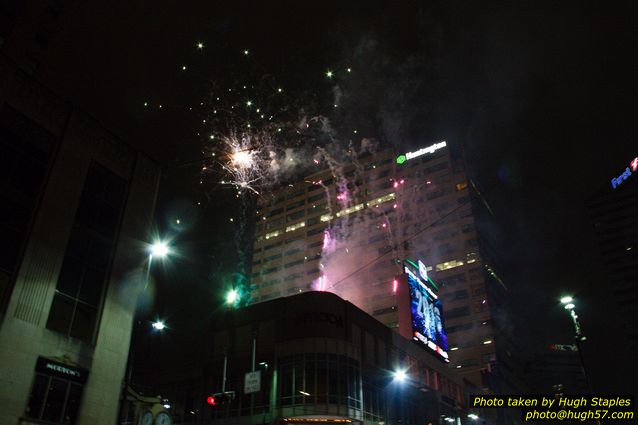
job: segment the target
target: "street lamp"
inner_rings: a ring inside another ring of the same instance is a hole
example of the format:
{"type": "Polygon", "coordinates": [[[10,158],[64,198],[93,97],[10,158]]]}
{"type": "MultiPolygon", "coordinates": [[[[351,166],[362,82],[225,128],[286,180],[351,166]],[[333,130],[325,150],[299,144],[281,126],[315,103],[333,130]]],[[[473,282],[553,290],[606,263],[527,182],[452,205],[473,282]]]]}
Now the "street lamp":
{"type": "Polygon", "coordinates": [[[233,305],[238,301],[239,297],[239,292],[235,289],[233,289],[228,292],[226,296],[226,300],[227,304],[232,305],[233,305]]]}
{"type": "Polygon", "coordinates": [[[166,328],[164,321],[158,320],[152,323],[153,330],[154,329],[160,331],[166,328]]]}
{"type": "Polygon", "coordinates": [[[404,370],[395,370],[397,371],[393,372],[393,376],[395,381],[402,382],[406,380],[407,376],[406,371],[404,370]]]}
{"type": "MultiPolygon", "coordinates": [[[[130,387],[132,377],[134,357],[134,350],[133,346],[135,330],[135,316],[137,311],[137,307],[133,313],[133,322],[129,345],[129,350],[126,368],[122,400],[120,406],[119,418],[122,420],[128,416],[128,405],[125,413],[126,398],[130,387]]],[[[144,278],[144,285],[138,296],[140,296],[145,292],[150,280],[150,274],[153,258],[164,258],[170,254],[168,243],[160,240],[148,245],[148,252],[146,272],[144,278]]],[[[162,331],[166,326],[163,321],[157,320],[152,323],[152,328],[157,331],[162,331]]]]}
{"type": "Polygon", "coordinates": [[[581,347],[581,342],[586,340],[586,338],[582,333],[581,327],[575,309],[575,299],[570,296],[565,296],[560,299],[561,304],[564,306],[565,310],[569,311],[570,316],[574,327],[575,335],[575,343],[581,365],[582,370],[586,383],[588,389],[592,394],[592,390],[587,372],[581,347]]]}
{"type": "Polygon", "coordinates": [[[164,242],[159,241],[152,244],[149,251],[150,251],[150,256],[154,256],[157,257],[162,258],[169,254],[169,249],[168,244],[164,242]]]}

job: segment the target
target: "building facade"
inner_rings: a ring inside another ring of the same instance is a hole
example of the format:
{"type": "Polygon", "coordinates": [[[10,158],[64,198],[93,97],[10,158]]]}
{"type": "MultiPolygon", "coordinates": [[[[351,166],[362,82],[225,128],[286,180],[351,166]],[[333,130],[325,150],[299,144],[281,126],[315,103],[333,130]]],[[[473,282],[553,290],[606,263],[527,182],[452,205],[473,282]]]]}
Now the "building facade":
{"type": "Polygon", "coordinates": [[[220,424],[354,423],[372,425],[461,423],[467,416],[467,403],[461,379],[442,362],[409,340],[405,339],[350,303],[331,293],[315,291],[230,310],[218,316],[202,340],[203,356],[184,365],[174,365],[143,380],[156,386],[147,393],[161,394],[171,406],[171,412],[176,423],[220,424]],[[404,380],[395,379],[398,370],[405,372],[404,380]],[[224,393],[229,394],[228,401],[220,395],[224,393]]]}
{"type": "Polygon", "coordinates": [[[115,424],[127,359],[135,304],[141,281],[134,276],[146,260],[145,246],[148,240],[159,178],[159,167],[151,160],[123,143],[98,124],[96,120],[62,100],[38,82],[13,60],[0,55],[0,162],[0,190],[2,194],[0,236],[3,242],[0,254],[0,422],[7,424],[115,424]]]}
{"type": "Polygon", "coordinates": [[[610,181],[597,191],[589,201],[589,209],[597,239],[604,272],[604,278],[616,304],[614,311],[619,317],[624,336],[623,349],[629,356],[630,361],[638,360],[638,174],[638,156],[623,164],[619,163],[618,171],[615,176],[611,176],[610,181]]]}
{"type": "Polygon", "coordinates": [[[276,191],[272,198],[262,201],[258,208],[252,267],[252,303],[312,290],[331,291],[348,300],[389,327],[398,331],[400,309],[408,307],[398,305],[395,276],[402,274],[404,259],[421,260],[439,287],[450,345],[450,366],[478,387],[514,394],[522,373],[515,365],[507,298],[508,289],[498,273],[490,247],[490,228],[482,217],[490,215],[489,208],[466,173],[464,160],[453,152],[445,141],[403,154],[390,150],[371,155],[361,155],[342,164],[326,160],[325,169],[276,191]]]}

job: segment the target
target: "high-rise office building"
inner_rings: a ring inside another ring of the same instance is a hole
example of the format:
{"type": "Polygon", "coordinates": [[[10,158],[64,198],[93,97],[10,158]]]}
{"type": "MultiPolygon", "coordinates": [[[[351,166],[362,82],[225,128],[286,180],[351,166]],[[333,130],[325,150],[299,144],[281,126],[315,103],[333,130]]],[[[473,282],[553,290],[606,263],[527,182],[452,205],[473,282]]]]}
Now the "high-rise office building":
{"type": "Polygon", "coordinates": [[[616,175],[610,177],[610,181],[597,191],[589,202],[589,209],[598,241],[607,288],[611,291],[617,307],[610,314],[618,313],[625,339],[622,343],[623,351],[627,352],[634,361],[638,358],[638,193],[638,156],[624,163],[620,163],[616,175]]]}
{"type": "Polygon", "coordinates": [[[331,291],[350,301],[389,327],[399,331],[400,310],[411,308],[398,302],[397,295],[405,260],[421,261],[438,287],[448,334],[450,366],[478,387],[512,393],[519,388],[519,371],[513,358],[512,331],[507,309],[507,287],[497,272],[489,237],[484,230],[488,225],[489,208],[467,176],[463,159],[452,151],[445,141],[411,152],[400,154],[392,150],[354,157],[347,163],[328,162],[325,170],[310,175],[279,190],[258,206],[252,268],[252,303],[311,290],[331,291]]]}
{"type": "Polygon", "coordinates": [[[13,60],[0,54],[0,106],[0,259],[0,421],[4,424],[80,424],[115,423],[127,359],[137,291],[141,281],[129,275],[145,264],[148,238],[159,179],[159,167],[151,160],[120,141],[91,117],[54,95],[13,60]]]}

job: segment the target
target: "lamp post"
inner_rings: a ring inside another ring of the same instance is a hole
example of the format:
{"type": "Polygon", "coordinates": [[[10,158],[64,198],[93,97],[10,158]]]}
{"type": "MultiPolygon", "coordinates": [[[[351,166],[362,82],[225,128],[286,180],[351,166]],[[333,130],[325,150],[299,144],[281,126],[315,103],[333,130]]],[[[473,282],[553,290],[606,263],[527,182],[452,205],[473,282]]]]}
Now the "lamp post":
{"type": "Polygon", "coordinates": [[[560,300],[561,304],[563,305],[565,310],[569,312],[574,327],[575,335],[575,343],[581,365],[583,375],[585,379],[586,385],[591,395],[592,389],[587,372],[581,347],[581,342],[587,339],[582,333],[581,327],[578,318],[578,316],[575,311],[575,301],[573,297],[569,296],[563,296],[560,300]]]}
{"type": "MultiPolygon", "coordinates": [[[[124,407],[129,390],[133,371],[134,352],[133,345],[135,330],[135,319],[137,307],[133,313],[133,324],[131,329],[131,333],[127,363],[124,384],[122,399],[120,406],[120,411],[119,418],[122,423],[127,420],[128,412],[128,405],[126,409],[124,407]]],[[[144,277],[144,285],[137,297],[141,296],[147,289],[150,279],[150,275],[153,258],[165,258],[170,252],[167,242],[157,241],[149,246],[148,253],[146,271],[144,277]]],[[[157,320],[150,325],[157,331],[162,331],[166,326],[163,321],[157,320]]]]}

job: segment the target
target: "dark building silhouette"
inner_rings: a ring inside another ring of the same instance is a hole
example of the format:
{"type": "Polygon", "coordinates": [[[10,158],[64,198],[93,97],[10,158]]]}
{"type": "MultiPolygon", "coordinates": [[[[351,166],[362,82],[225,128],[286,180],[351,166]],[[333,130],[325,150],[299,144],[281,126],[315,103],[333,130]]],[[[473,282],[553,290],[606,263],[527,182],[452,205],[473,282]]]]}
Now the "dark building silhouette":
{"type": "Polygon", "coordinates": [[[90,116],[42,83],[48,51],[64,19],[69,19],[67,1],[7,1],[0,5],[0,164],[0,355],[0,422],[4,424],[115,424],[127,360],[135,303],[142,279],[134,274],[144,266],[160,171],[156,163],[120,140],[90,116]]]}
{"type": "MultiPolygon", "coordinates": [[[[627,158],[627,163],[619,163],[617,174],[610,177],[610,181],[601,188],[589,201],[589,208],[599,247],[604,272],[605,290],[610,291],[616,304],[610,310],[610,314],[618,314],[624,339],[613,343],[630,355],[630,361],[638,361],[638,158],[627,158]]],[[[638,368],[632,368],[633,374],[638,374],[638,368]]]]}
{"type": "Polygon", "coordinates": [[[384,424],[446,424],[467,417],[467,401],[462,379],[439,359],[413,341],[405,339],[352,304],[331,293],[317,291],[272,300],[219,314],[187,363],[151,373],[138,381],[154,385],[152,389],[143,390],[148,394],[161,394],[171,406],[175,420],[181,423],[220,424],[341,423],[384,424]],[[255,344],[254,368],[260,375],[260,383],[251,382],[254,392],[247,391],[246,374],[252,371],[253,340],[255,344]],[[394,379],[394,371],[406,371],[405,380],[394,379]],[[228,402],[221,401],[223,392],[232,393],[228,402]],[[210,396],[216,397],[216,406],[206,403],[210,396]]]}

